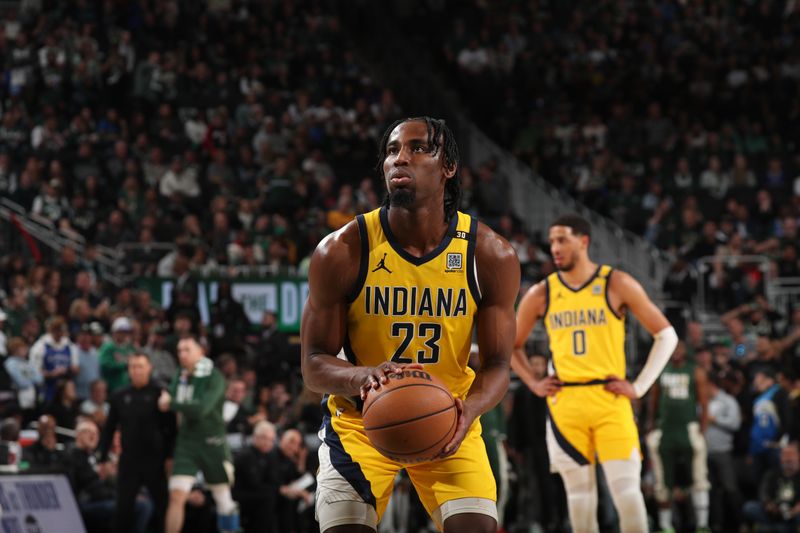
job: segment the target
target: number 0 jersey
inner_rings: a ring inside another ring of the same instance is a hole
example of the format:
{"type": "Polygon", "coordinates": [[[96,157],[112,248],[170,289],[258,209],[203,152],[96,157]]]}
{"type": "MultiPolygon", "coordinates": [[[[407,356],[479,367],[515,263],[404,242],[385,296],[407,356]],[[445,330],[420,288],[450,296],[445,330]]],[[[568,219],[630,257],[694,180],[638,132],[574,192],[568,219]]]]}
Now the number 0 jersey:
{"type": "Polygon", "coordinates": [[[600,264],[592,277],[579,288],[574,289],[563,282],[557,271],[546,278],[547,304],[544,319],[555,369],[560,380],[570,383],[582,383],[594,380],[604,380],[611,374],[625,378],[626,364],[624,347],[625,335],[624,316],[618,316],[608,301],[608,284],[612,270],[610,266],[600,264]]]}
{"type": "Polygon", "coordinates": [[[476,277],[474,256],[478,220],[459,212],[452,220],[444,238],[437,248],[419,258],[408,253],[398,244],[389,225],[388,210],[384,207],[357,217],[361,240],[361,262],[356,292],[350,295],[347,319],[347,333],[344,350],[349,361],[356,365],[373,366],[391,360],[400,363],[422,363],[428,371],[441,379],[455,396],[465,397],[475,374],[467,365],[470,353],[473,325],[480,297],[476,277]]]}

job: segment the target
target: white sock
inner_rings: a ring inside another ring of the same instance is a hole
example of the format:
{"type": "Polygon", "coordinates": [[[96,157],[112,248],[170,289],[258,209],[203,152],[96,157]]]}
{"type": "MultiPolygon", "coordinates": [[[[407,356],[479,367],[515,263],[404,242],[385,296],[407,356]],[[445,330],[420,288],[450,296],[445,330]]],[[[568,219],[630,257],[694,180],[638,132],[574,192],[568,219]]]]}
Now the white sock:
{"type": "Polygon", "coordinates": [[[669,508],[659,508],[658,514],[659,516],[659,524],[661,529],[664,530],[672,529],[672,511],[671,507],[669,508]]]}
{"type": "Polygon", "coordinates": [[[694,505],[697,524],[696,524],[698,528],[708,528],[709,508],[709,491],[693,491],[692,494],[693,505],[694,505]]]}

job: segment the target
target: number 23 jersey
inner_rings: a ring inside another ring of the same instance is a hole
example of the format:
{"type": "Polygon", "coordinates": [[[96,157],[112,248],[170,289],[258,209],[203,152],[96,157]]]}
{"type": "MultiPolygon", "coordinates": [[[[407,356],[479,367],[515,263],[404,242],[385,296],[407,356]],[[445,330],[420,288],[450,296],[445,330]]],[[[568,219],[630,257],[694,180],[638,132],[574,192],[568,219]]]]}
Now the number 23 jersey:
{"type": "Polygon", "coordinates": [[[383,207],[357,217],[361,241],[361,261],[356,291],[348,297],[347,328],[344,350],[347,359],[355,365],[372,366],[391,360],[397,363],[422,363],[426,370],[440,378],[455,396],[464,398],[474,378],[474,373],[468,366],[473,326],[480,298],[474,260],[477,220],[459,211],[452,219],[443,240],[435,249],[421,257],[412,256],[399,245],[389,225],[388,210],[383,207]]]}
{"type": "Polygon", "coordinates": [[[625,378],[626,364],[624,347],[625,335],[624,315],[619,317],[608,302],[608,285],[612,271],[610,266],[600,265],[591,278],[580,287],[573,288],[563,282],[557,271],[546,278],[547,296],[547,306],[544,319],[557,377],[564,382],[577,383],[604,379],[611,375],[625,378]]]}

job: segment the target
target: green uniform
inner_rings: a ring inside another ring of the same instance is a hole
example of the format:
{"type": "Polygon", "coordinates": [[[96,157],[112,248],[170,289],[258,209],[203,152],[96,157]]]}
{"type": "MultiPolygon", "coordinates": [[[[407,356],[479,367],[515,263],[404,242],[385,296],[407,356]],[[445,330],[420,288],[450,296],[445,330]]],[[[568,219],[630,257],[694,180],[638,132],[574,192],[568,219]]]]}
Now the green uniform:
{"type": "Polygon", "coordinates": [[[659,378],[660,392],[658,410],[657,428],[662,432],[658,450],[663,465],[664,485],[670,489],[674,487],[674,478],[675,466],[679,459],[683,459],[687,464],[691,464],[693,453],[689,425],[698,421],[695,369],[695,365],[687,361],[681,367],[676,367],[670,361],[659,378]]]}
{"type": "Polygon", "coordinates": [[[225,390],[225,380],[221,373],[215,369],[211,360],[203,358],[195,366],[193,371],[189,376],[182,368],[176,375],[170,384],[169,391],[172,397],[171,408],[180,414],[180,424],[174,454],[173,475],[185,475],[194,476],[198,471],[202,471],[207,484],[232,483],[230,452],[227,445],[225,426],[222,416],[225,390]]]}
{"type": "Polygon", "coordinates": [[[128,372],[128,356],[134,352],[134,348],[131,344],[122,345],[118,345],[113,342],[107,342],[99,350],[98,357],[102,378],[106,381],[109,395],[119,389],[130,384],[130,380],[128,372]]]}

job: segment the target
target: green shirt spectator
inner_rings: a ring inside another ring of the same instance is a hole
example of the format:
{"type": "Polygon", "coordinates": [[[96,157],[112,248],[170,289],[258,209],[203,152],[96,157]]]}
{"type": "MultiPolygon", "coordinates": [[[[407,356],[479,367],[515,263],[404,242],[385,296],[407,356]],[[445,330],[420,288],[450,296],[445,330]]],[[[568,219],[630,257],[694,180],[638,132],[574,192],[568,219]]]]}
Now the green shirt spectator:
{"type": "Polygon", "coordinates": [[[111,330],[112,341],[101,346],[98,357],[100,365],[101,375],[108,385],[108,393],[110,394],[126,385],[130,384],[127,368],[128,356],[135,351],[132,341],[133,335],[133,325],[127,317],[119,317],[113,322],[111,330]]]}

